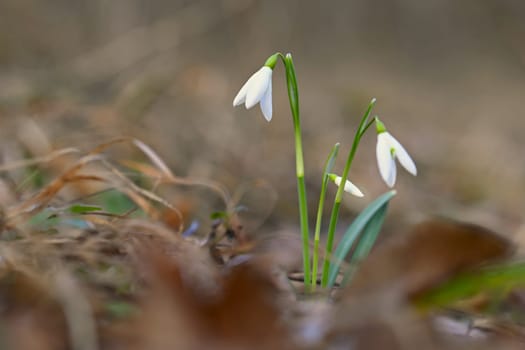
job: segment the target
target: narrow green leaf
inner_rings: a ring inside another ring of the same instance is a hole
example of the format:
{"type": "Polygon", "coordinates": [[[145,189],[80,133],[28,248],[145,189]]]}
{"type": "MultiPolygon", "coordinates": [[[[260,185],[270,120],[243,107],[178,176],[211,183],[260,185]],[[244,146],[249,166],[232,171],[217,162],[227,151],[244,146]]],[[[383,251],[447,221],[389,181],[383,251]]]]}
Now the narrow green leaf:
{"type": "Polygon", "coordinates": [[[223,211],[218,211],[210,214],[210,219],[212,220],[223,219],[227,219],[229,214],[223,211]]]}
{"type": "Polygon", "coordinates": [[[337,159],[338,152],[340,145],[340,143],[336,143],[332,149],[327,160],[325,165],[324,174],[329,175],[327,174],[331,173],[335,163],[336,157],[337,159]]]}
{"type": "Polygon", "coordinates": [[[353,140],[352,147],[349,153],[341,176],[342,180],[339,186],[335,197],[329,224],[325,249],[325,256],[322,273],[321,282],[322,287],[328,287],[329,274],[331,266],[332,265],[329,259],[333,251],[333,244],[339,213],[340,205],[341,205],[345,182],[347,180],[350,169],[362,136],[366,130],[367,126],[366,122],[376,101],[374,97],[371,101],[366,111],[361,120],[353,140]]]}
{"type": "Polygon", "coordinates": [[[359,263],[368,256],[377,239],[379,233],[385,219],[388,207],[388,202],[386,202],[374,215],[366,225],[362,233],[351,259],[349,269],[345,272],[342,284],[344,286],[350,281],[359,263]]]}
{"type": "Polygon", "coordinates": [[[525,262],[520,261],[501,265],[489,267],[474,271],[461,274],[419,297],[415,301],[415,305],[423,309],[427,309],[433,307],[443,307],[451,304],[459,300],[470,297],[484,291],[497,292],[502,292],[506,293],[515,287],[525,287],[525,262]]]}
{"type": "Polygon", "coordinates": [[[113,301],[105,304],[104,307],[106,312],[110,315],[115,318],[122,319],[126,319],[136,315],[140,310],[134,305],[130,303],[122,301],[113,301]]]}
{"type": "Polygon", "coordinates": [[[75,205],[71,205],[68,209],[69,212],[75,214],[80,214],[88,212],[97,211],[101,211],[103,208],[99,206],[91,205],[77,204],[73,204],[75,205]]]}
{"type": "Polygon", "coordinates": [[[326,189],[329,177],[328,175],[332,170],[339,150],[340,144],[336,143],[332,149],[326,161],[323,176],[318,207],[315,230],[314,233],[314,247],[312,269],[312,280],[311,278],[312,289],[314,290],[317,283],[318,258],[319,254],[319,249],[320,233],[322,221],[322,217],[324,205],[326,194],[326,189]]]}
{"type": "Polygon", "coordinates": [[[287,54],[284,59],[286,75],[287,86],[292,114],[295,120],[299,118],[299,100],[298,87],[296,77],[295,70],[291,54],[287,54]]]}
{"type": "Polygon", "coordinates": [[[367,128],[367,124],[371,111],[377,101],[374,97],[370,102],[366,111],[362,119],[361,120],[359,125],[357,134],[359,138],[363,135],[367,128]]]}
{"type": "MultiPolygon", "coordinates": [[[[389,202],[392,197],[397,193],[393,190],[382,195],[377,198],[365,208],[351,224],[345,233],[332,257],[332,261],[330,265],[328,281],[328,287],[332,287],[339,272],[340,266],[356,240],[360,234],[374,217],[377,212],[381,210],[384,205],[389,202]]],[[[376,225],[371,225],[370,228],[373,229],[376,225]]]]}

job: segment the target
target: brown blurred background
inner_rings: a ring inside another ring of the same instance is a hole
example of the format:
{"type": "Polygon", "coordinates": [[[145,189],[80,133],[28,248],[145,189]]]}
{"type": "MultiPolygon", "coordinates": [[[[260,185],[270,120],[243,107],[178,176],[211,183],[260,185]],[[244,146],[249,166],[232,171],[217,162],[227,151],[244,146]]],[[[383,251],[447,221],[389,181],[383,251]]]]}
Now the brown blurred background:
{"type": "MultiPolygon", "coordinates": [[[[337,170],[341,172],[356,126],[371,97],[379,99],[375,110],[392,132],[407,148],[418,165],[419,175],[415,178],[400,170],[397,185],[399,194],[392,206],[392,216],[408,220],[434,213],[477,222],[508,232],[520,229],[525,199],[524,116],[525,68],[525,2],[518,0],[355,0],[337,1],[217,0],[191,1],[113,0],[69,1],[4,0],[0,2],[0,121],[3,147],[25,137],[22,126],[30,118],[41,128],[54,148],[70,146],[88,148],[116,136],[131,135],[146,141],[167,161],[177,175],[215,179],[234,191],[244,183],[263,178],[280,196],[267,224],[297,222],[292,127],[281,66],[274,73],[274,119],[268,124],[257,109],[232,108],[232,100],[243,82],[275,51],[294,53],[300,91],[310,209],[314,213],[322,166],[332,145],[338,141],[342,144],[337,170]]],[[[347,213],[359,210],[386,188],[379,178],[375,162],[375,136],[370,132],[361,146],[350,178],[367,194],[365,200],[346,197],[347,213]]],[[[266,189],[245,199],[262,217],[273,203],[266,189]]],[[[202,199],[198,210],[205,211],[202,199]]]]}

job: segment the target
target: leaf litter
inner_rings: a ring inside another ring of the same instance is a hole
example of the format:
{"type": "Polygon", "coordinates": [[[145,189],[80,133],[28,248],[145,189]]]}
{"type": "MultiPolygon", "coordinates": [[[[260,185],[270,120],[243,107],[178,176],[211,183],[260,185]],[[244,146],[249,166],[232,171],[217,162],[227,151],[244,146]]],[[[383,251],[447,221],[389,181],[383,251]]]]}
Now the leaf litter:
{"type": "Polygon", "coordinates": [[[296,228],[263,237],[256,236],[257,226],[246,225],[253,213],[243,211],[243,198],[251,196],[261,201],[268,201],[270,210],[276,198],[267,184],[260,182],[231,196],[222,185],[208,180],[177,177],[151,147],[135,138],[119,138],[99,145],[87,153],[75,148],[66,148],[27,159],[14,160],[1,165],[0,300],[0,349],[7,349],[248,349],[494,349],[519,349],[525,341],[525,310],[522,296],[524,283],[504,284],[489,278],[475,280],[479,287],[468,294],[448,295],[447,299],[436,299],[447,285],[449,291],[496,266],[505,272],[516,268],[515,245],[507,238],[478,226],[442,219],[430,219],[379,244],[372,254],[357,266],[342,262],[343,269],[355,269],[356,273],[349,287],[339,287],[310,294],[297,288],[294,279],[300,280],[300,264],[293,262],[300,254],[300,242],[296,228]],[[193,198],[183,197],[175,203],[162,195],[164,186],[199,186],[211,191],[222,203],[212,215],[215,220],[202,235],[192,218],[198,206],[193,198]],[[10,176],[13,171],[35,169],[43,174],[44,185],[39,187],[29,181],[23,188],[10,176]],[[144,155],[145,160],[112,159],[107,150],[122,145],[132,145],[144,155]],[[100,194],[112,199],[116,196],[126,204],[112,207],[100,194]]]}

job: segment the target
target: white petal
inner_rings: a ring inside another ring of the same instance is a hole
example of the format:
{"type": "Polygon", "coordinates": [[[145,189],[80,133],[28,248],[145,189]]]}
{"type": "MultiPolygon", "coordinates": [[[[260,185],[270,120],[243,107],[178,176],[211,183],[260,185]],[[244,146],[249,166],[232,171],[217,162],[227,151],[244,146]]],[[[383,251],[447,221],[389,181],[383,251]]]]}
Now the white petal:
{"type": "MultiPolygon", "coordinates": [[[[344,187],[344,191],[358,197],[363,197],[364,195],[359,189],[358,187],[348,180],[346,180],[344,187]]],[[[338,186],[340,185],[342,178],[338,176],[334,178],[334,183],[338,186]]]]}
{"type": "Polygon", "coordinates": [[[241,88],[238,93],[234,99],[233,104],[235,106],[237,106],[245,102],[247,94],[254,82],[257,78],[257,76],[261,70],[260,68],[260,70],[251,75],[250,77],[241,88]]]}
{"type": "Polygon", "coordinates": [[[247,92],[246,101],[245,105],[247,109],[252,108],[255,104],[259,103],[265,94],[271,82],[272,74],[272,69],[266,66],[264,66],[250,78],[251,82],[247,92]]]}
{"type": "Polygon", "coordinates": [[[389,176],[386,181],[386,184],[391,188],[395,185],[396,179],[397,169],[396,165],[395,160],[394,158],[391,158],[390,171],[389,176]]]}
{"type": "Polygon", "coordinates": [[[345,183],[344,190],[344,191],[349,193],[357,197],[363,197],[364,195],[357,186],[356,186],[351,182],[347,180],[345,183]]]}
{"type": "Polygon", "coordinates": [[[389,134],[385,132],[378,134],[376,149],[376,154],[378,166],[380,174],[384,181],[389,187],[393,187],[395,183],[396,177],[396,168],[395,161],[391,153],[391,146],[389,140],[389,134]]]}
{"type": "Polygon", "coordinates": [[[410,173],[415,176],[417,173],[416,165],[409,155],[405,149],[394,137],[389,134],[389,142],[391,147],[394,148],[395,152],[394,154],[397,158],[402,166],[410,173]]]}
{"type": "Polygon", "coordinates": [[[261,100],[260,104],[261,110],[265,118],[268,122],[270,122],[272,118],[272,86],[271,79],[268,87],[264,95],[261,100]]]}
{"type": "Polygon", "coordinates": [[[245,83],[241,88],[235,97],[233,101],[233,105],[234,107],[239,105],[245,102],[248,88],[249,86],[250,81],[251,77],[249,80],[245,82],[245,83]]]}

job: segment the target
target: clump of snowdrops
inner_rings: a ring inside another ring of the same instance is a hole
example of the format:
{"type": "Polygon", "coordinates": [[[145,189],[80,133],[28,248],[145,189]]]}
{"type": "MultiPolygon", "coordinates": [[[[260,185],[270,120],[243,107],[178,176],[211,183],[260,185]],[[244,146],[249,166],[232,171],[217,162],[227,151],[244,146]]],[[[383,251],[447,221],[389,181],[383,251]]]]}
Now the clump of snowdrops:
{"type": "Polygon", "coordinates": [[[262,67],[251,76],[241,88],[233,102],[234,107],[244,103],[247,109],[259,104],[263,115],[267,121],[271,121],[273,113],[272,102],[272,74],[279,61],[284,63],[288,94],[294,129],[297,185],[304,271],[304,283],[307,290],[314,291],[318,283],[319,274],[318,270],[320,253],[320,239],[323,207],[325,203],[327,182],[332,181],[338,187],[332,208],[324,251],[322,269],[320,273],[320,284],[324,289],[333,287],[341,269],[341,264],[353,247],[349,266],[343,274],[342,285],[349,282],[358,263],[368,255],[376,240],[383,223],[389,203],[395,194],[395,190],[390,190],[372,201],[354,220],[348,228],[334,252],[334,236],[338,220],[343,193],[347,192],[357,197],[364,197],[363,192],[348,179],[352,164],[360,142],[365,133],[374,125],[377,136],[376,156],[380,175],[389,188],[393,188],[396,180],[396,159],[411,175],[417,175],[417,170],[415,164],[405,149],[388,131],[385,125],[377,116],[371,117],[371,113],[376,100],[372,99],[362,118],[354,135],[353,142],[341,175],[332,173],[335,161],[341,144],[336,143],[329,154],[323,172],[322,183],[315,226],[313,234],[314,246],[312,258],[310,256],[310,241],[311,235],[307,207],[303,151],[300,116],[298,84],[291,54],[275,53],[268,58],[262,67]]]}

